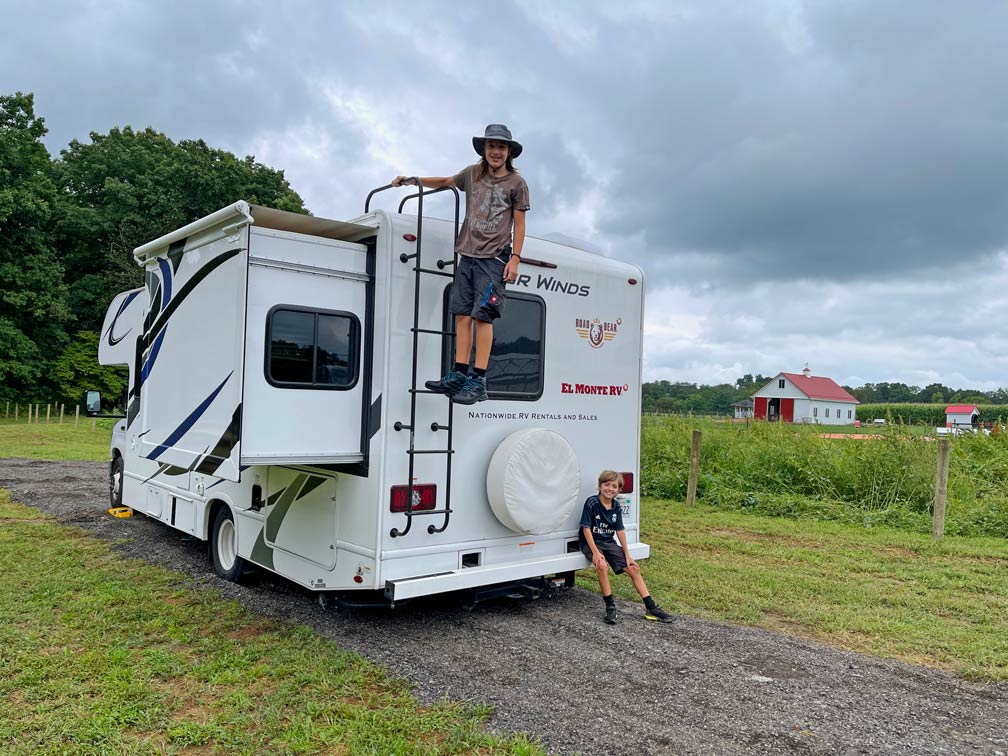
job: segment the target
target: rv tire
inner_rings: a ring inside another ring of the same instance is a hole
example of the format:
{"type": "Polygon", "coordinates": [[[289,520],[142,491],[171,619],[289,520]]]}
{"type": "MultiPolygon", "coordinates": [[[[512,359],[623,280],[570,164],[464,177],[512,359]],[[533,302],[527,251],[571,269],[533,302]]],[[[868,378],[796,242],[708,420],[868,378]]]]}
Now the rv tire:
{"type": "Polygon", "coordinates": [[[109,479],[109,499],[111,508],[117,508],[122,506],[123,492],[124,462],[122,456],[117,454],[110,464],[109,479]]]}
{"type": "Polygon", "coordinates": [[[211,556],[215,572],[221,578],[230,582],[238,582],[245,572],[246,563],[237,553],[237,533],[233,516],[229,508],[225,505],[219,508],[215,517],[210,545],[211,556]]]}

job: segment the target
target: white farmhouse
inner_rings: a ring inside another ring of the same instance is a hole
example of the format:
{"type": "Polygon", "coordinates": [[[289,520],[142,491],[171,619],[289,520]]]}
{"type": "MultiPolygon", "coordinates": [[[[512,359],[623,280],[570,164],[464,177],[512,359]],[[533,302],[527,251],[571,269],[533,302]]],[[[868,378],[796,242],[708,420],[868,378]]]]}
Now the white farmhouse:
{"type": "Polygon", "coordinates": [[[835,425],[854,424],[856,405],[860,402],[830,378],[812,375],[807,367],[800,373],[780,373],[753,395],[755,418],[764,420],[835,425]]]}
{"type": "Polygon", "coordinates": [[[734,419],[747,419],[753,417],[753,408],[754,404],[752,399],[744,399],[731,405],[734,411],[734,419]]]}
{"type": "Polygon", "coordinates": [[[955,428],[976,428],[979,424],[979,411],[977,406],[973,405],[950,405],[945,409],[946,419],[946,427],[955,428]]]}

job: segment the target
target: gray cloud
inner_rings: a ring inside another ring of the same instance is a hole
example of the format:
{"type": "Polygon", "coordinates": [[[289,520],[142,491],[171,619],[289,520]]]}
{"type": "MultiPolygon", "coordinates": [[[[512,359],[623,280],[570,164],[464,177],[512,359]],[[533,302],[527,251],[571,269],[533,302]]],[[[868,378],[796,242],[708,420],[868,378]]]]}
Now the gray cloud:
{"type": "MultiPolygon", "coordinates": [[[[828,367],[838,377],[884,380],[907,376],[961,376],[964,383],[1005,384],[1004,342],[988,328],[1007,314],[999,304],[1008,226],[1008,152],[1003,145],[1008,113],[1008,69],[1000,62],[1008,5],[981,0],[964,9],[933,0],[708,2],[472,3],[407,2],[322,4],[184,0],[171,5],[96,1],[8,7],[0,34],[0,91],[31,90],[51,132],[46,143],[55,154],[70,140],[119,125],[150,126],[176,139],[194,137],[281,168],[315,213],[337,218],[357,215],[367,191],[401,172],[444,176],[475,160],[468,138],[490,121],[507,121],[527,148],[518,163],[532,190],[529,233],[574,238],[644,266],[650,289],[646,374],[707,381],[736,372],[800,369],[805,360],[828,367]],[[955,361],[935,359],[936,344],[956,354],[955,361]]],[[[431,204],[431,213],[447,218],[451,208],[431,204]]]]}

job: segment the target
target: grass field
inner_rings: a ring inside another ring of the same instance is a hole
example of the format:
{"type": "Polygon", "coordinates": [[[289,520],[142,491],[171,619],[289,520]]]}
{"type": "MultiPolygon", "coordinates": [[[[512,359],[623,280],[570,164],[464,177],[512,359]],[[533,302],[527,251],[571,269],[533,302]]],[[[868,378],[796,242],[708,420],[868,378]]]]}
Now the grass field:
{"type": "Polygon", "coordinates": [[[498,739],[482,731],[487,711],[450,703],[421,707],[403,681],[390,679],[377,667],[306,630],[252,616],[236,604],[184,588],[180,576],[117,557],[101,542],[55,523],[29,508],[11,503],[6,492],[0,491],[0,732],[0,752],[42,754],[448,754],[541,754],[539,747],[523,738],[498,739]]]}
{"type": "MultiPolygon", "coordinates": [[[[947,538],[937,541],[929,536],[886,528],[871,530],[839,524],[768,518],[701,507],[688,510],[683,504],[648,499],[643,506],[642,531],[653,555],[641,567],[651,593],[670,611],[777,630],[863,653],[948,669],[969,678],[1008,680],[1008,541],[985,538],[947,538]]],[[[615,578],[615,591],[628,600],[637,597],[627,577],[615,578]]],[[[598,588],[593,572],[579,573],[579,583],[588,588],[598,588]]]]}
{"type": "MultiPolygon", "coordinates": [[[[749,425],[705,422],[679,418],[645,417],[643,423],[640,488],[645,495],[680,501],[686,496],[691,434],[696,427],[703,432],[698,490],[698,501],[720,509],[824,521],[830,520],[868,527],[888,526],[924,533],[930,532],[938,445],[915,429],[899,425],[873,427],[869,438],[822,438],[823,427],[757,422],[749,425]]],[[[1008,433],[989,436],[971,434],[952,439],[945,533],[957,535],[1008,537],[1008,433]]]]}
{"type": "Polygon", "coordinates": [[[43,416],[41,422],[28,424],[24,416],[16,423],[12,418],[0,419],[0,458],[12,458],[16,457],[38,459],[71,461],[81,460],[102,461],[108,460],[111,429],[115,420],[102,418],[95,420],[95,430],[91,430],[92,422],[90,418],[81,418],[78,427],[74,427],[74,416],[65,417],[62,425],[57,421],[46,424],[43,416]]]}

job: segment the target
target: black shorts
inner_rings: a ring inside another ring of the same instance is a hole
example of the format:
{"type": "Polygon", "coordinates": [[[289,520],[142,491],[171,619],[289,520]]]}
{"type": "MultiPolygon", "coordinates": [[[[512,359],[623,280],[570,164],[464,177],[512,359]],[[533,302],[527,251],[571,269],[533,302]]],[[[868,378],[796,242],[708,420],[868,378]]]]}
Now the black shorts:
{"type": "Polygon", "coordinates": [[[511,246],[507,246],[494,258],[477,258],[461,255],[455,273],[449,310],[454,315],[465,315],[484,322],[492,322],[503,314],[506,292],[503,276],[504,268],[511,254],[511,246]]]}
{"type": "MultiPolygon", "coordinates": [[[[620,574],[624,572],[627,566],[625,555],[621,546],[616,541],[602,542],[596,541],[595,546],[603,555],[615,574],[620,574]]],[[[580,548],[582,552],[590,562],[594,558],[590,547],[586,544],[580,548]]]]}

